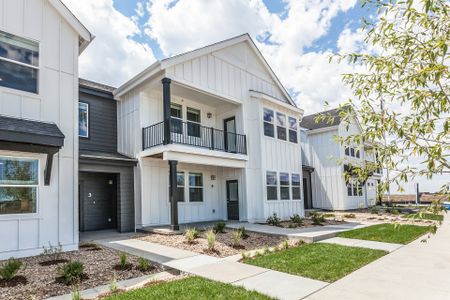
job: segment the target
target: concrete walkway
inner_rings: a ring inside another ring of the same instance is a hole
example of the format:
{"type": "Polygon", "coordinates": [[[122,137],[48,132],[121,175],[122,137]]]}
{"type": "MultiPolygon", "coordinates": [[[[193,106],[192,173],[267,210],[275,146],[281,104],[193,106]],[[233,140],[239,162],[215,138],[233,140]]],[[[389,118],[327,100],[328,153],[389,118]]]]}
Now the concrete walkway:
{"type": "Polygon", "coordinates": [[[404,245],[400,244],[388,243],[373,241],[354,239],[337,237],[333,237],[335,238],[332,238],[320,241],[320,243],[328,243],[341,245],[345,246],[349,246],[366,248],[378,250],[383,250],[388,252],[392,252],[398,249],[404,245]]]}
{"type": "Polygon", "coordinates": [[[273,235],[284,236],[289,239],[303,240],[308,243],[316,242],[318,241],[335,237],[337,233],[369,226],[373,225],[375,223],[367,224],[352,222],[336,225],[331,225],[303,228],[286,228],[267,225],[242,222],[227,222],[226,227],[234,229],[238,229],[240,227],[245,227],[247,231],[269,234],[273,235]]]}
{"type": "Polygon", "coordinates": [[[333,299],[362,300],[367,299],[396,299],[421,300],[425,299],[442,300],[450,300],[450,215],[447,214],[442,226],[438,230],[437,234],[428,239],[426,243],[422,243],[420,239],[402,247],[395,251],[333,283],[308,297],[309,300],[333,299]]]}

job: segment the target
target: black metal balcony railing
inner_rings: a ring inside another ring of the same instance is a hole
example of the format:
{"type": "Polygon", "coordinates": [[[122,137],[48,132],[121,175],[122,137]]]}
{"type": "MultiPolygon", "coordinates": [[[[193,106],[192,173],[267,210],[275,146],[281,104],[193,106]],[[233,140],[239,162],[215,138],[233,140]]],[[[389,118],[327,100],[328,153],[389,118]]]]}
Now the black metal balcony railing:
{"type": "MultiPolygon", "coordinates": [[[[227,132],[210,127],[206,127],[196,123],[190,122],[186,122],[176,119],[171,119],[171,128],[170,141],[166,141],[166,143],[172,143],[188,145],[196,147],[206,148],[211,150],[242,154],[247,154],[246,136],[244,135],[231,132],[227,132]]],[[[143,150],[164,144],[165,134],[165,125],[163,121],[144,128],[143,129],[143,150]]]]}

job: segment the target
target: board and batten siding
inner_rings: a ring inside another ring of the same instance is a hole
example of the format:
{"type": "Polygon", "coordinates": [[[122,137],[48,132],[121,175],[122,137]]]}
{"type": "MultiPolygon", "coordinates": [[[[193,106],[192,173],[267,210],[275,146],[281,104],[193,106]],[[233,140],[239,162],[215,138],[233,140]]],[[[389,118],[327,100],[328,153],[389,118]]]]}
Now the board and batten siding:
{"type": "MultiPolygon", "coordinates": [[[[44,246],[61,244],[65,250],[76,249],[78,242],[78,189],[77,185],[78,175],[78,35],[47,0],[0,0],[0,30],[39,42],[40,51],[39,60],[39,94],[34,94],[0,87],[0,114],[23,118],[56,123],[65,136],[64,146],[54,158],[50,185],[45,187],[42,176],[45,165],[45,158],[27,153],[20,154],[29,157],[40,157],[40,185],[38,191],[38,213],[28,215],[0,215],[0,236],[3,240],[0,244],[0,259],[39,254],[44,246]],[[64,176],[60,176],[60,172],[64,172],[64,176]]],[[[1,155],[14,153],[2,153],[1,155]]]]}

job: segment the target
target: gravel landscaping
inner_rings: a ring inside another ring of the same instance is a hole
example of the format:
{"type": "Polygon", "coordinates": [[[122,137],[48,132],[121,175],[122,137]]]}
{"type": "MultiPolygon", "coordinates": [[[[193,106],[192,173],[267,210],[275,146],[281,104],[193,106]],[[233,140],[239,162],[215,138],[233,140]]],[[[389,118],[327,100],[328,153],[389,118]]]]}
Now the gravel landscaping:
{"type": "Polygon", "coordinates": [[[138,238],[141,240],[186,250],[218,257],[225,257],[239,254],[244,251],[254,250],[266,247],[278,246],[285,238],[282,237],[249,232],[247,238],[241,240],[239,247],[233,247],[233,230],[226,229],[224,233],[217,233],[214,251],[208,251],[207,241],[205,237],[205,232],[200,232],[199,237],[195,239],[193,243],[188,243],[184,235],[165,235],[152,233],[138,238]]]}
{"type": "Polygon", "coordinates": [[[424,219],[412,219],[410,214],[403,214],[398,212],[397,210],[393,209],[391,213],[383,210],[376,210],[360,209],[362,210],[342,211],[335,211],[324,214],[327,215],[333,215],[332,218],[338,221],[363,222],[386,223],[391,223],[393,222],[401,224],[411,224],[413,223],[419,225],[430,225],[437,224],[439,220],[437,220],[440,216],[433,220],[425,214],[424,219]]]}
{"type": "MultiPolygon", "coordinates": [[[[53,296],[70,293],[74,288],[63,283],[57,271],[58,267],[69,261],[79,261],[83,263],[84,267],[84,274],[83,279],[78,286],[80,290],[92,288],[100,285],[109,284],[115,276],[117,281],[162,271],[156,266],[152,266],[146,271],[138,270],[138,258],[133,256],[127,256],[128,266],[122,270],[117,265],[119,262],[119,252],[108,248],[104,248],[93,244],[87,244],[84,246],[80,246],[80,250],[76,251],[61,253],[58,261],[53,262],[54,257],[50,255],[31,257],[18,260],[24,263],[17,275],[17,278],[8,284],[4,282],[0,282],[0,298],[3,300],[22,299],[44,299],[53,296]],[[12,286],[17,282],[17,285],[12,286]]],[[[7,261],[0,261],[0,266],[4,265],[7,261]]]]}

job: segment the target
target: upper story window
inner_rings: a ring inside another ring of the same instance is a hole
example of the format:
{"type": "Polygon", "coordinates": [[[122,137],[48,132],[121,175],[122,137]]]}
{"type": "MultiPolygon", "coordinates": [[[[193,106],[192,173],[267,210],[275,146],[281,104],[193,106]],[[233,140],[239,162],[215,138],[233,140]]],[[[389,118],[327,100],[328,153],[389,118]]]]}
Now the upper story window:
{"type": "Polygon", "coordinates": [[[171,116],[171,130],[172,132],[182,134],[183,130],[182,120],[183,116],[182,111],[182,106],[178,104],[174,103],[171,103],[171,110],[170,108],[171,116]]]}
{"type": "Polygon", "coordinates": [[[36,213],[37,209],[37,191],[39,183],[39,163],[37,159],[12,158],[6,157],[0,157],[0,214],[13,214],[36,213]]]}
{"type": "Polygon", "coordinates": [[[79,136],[85,138],[89,137],[89,104],[83,102],[79,102],[79,136]]]}
{"type": "Polygon", "coordinates": [[[349,147],[345,147],[345,155],[348,156],[358,158],[360,158],[360,150],[357,148],[349,147]]]}
{"type": "Polygon", "coordinates": [[[290,117],[288,118],[289,128],[289,141],[295,143],[299,142],[298,141],[297,128],[298,128],[297,119],[292,117],[290,117]]]}
{"type": "Polygon", "coordinates": [[[19,90],[32,93],[38,93],[38,82],[39,60],[39,43],[0,31],[0,86],[19,90]]]}
{"type": "Polygon", "coordinates": [[[276,200],[278,199],[277,190],[277,173],[275,172],[271,172],[267,171],[266,174],[266,178],[267,196],[267,200],[276,200]]]}
{"type": "Polygon", "coordinates": [[[264,133],[265,136],[274,137],[274,111],[266,108],[264,108],[263,113],[264,133]]]}
{"type": "Polygon", "coordinates": [[[283,114],[278,112],[276,113],[277,119],[277,135],[278,139],[285,140],[287,139],[286,134],[286,116],[283,114]]]}
{"type": "Polygon", "coordinates": [[[200,137],[200,132],[201,114],[200,110],[188,107],[187,110],[187,121],[188,135],[191,136],[196,137],[200,137]]]}

